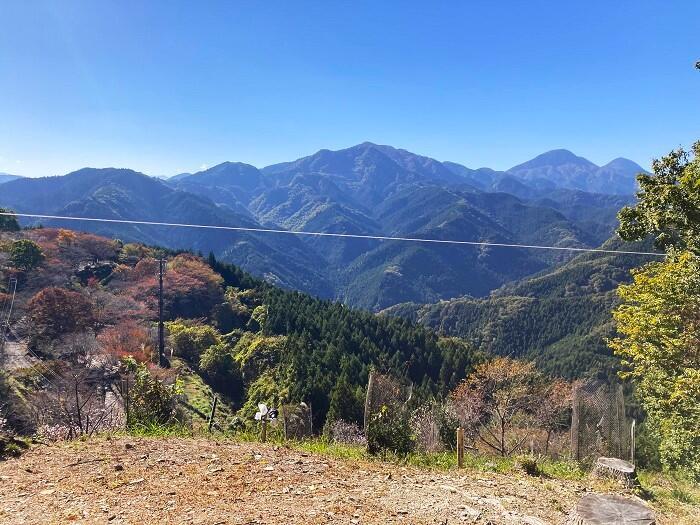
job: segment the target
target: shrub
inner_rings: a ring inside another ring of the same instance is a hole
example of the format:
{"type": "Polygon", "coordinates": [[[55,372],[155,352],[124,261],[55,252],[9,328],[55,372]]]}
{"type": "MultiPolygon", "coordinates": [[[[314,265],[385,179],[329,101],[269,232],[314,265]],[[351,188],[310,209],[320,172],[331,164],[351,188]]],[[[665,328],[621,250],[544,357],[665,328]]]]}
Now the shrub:
{"type": "Polygon", "coordinates": [[[127,358],[123,360],[127,370],[133,373],[134,379],[133,383],[129,390],[129,399],[128,424],[130,428],[141,427],[147,427],[157,425],[167,425],[174,422],[176,413],[176,404],[179,387],[178,383],[168,384],[152,375],[144,364],[139,364],[131,358],[127,358]]]}
{"type": "Polygon", "coordinates": [[[529,456],[525,456],[519,459],[518,463],[520,467],[527,475],[537,477],[541,476],[542,472],[539,466],[535,457],[529,456]]]}
{"type": "Polygon", "coordinates": [[[13,242],[10,248],[10,259],[11,263],[15,268],[26,271],[30,270],[38,266],[44,259],[44,255],[39,245],[32,241],[27,239],[21,239],[13,242]]]}
{"type": "Polygon", "coordinates": [[[24,440],[18,437],[0,434],[0,459],[3,459],[11,457],[17,457],[29,447],[29,444],[24,440]]]}
{"type": "Polygon", "coordinates": [[[209,383],[214,387],[235,401],[241,400],[243,393],[243,383],[239,364],[235,360],[230,348],[222,342],[211,346],[201,355],[199,365],[200,369],[209,383]]]}
{"type": "Polygon", "coordinates": [[[181,357],[193,364],[199,364],[201,355],[211,346],[220,343],[220,336],[216,330],[212,327],[207,325],[189,325],[179,320],[167,324],[174,355],[181,357]]]}
{"type": "MultiPolygon", "coordinates": [[[[20,227],[16,217],[13,215],[10,216],[6,215],[0,215],[0,231],[19,231],[20,227]]],[[[0,212],[6,213],[11,211],[0,207],[0,212]]]]}
{"type": "Polygon", "coordinates": [[[393,453],[399,456],[404,456],[410,453],[414,448],[415,441],[411,429],[408,416],[405,411],[391,412],[386,406],[382,406],[379,412],[372,415],[368,423],[367,434],[367,449],[370,454],[384,456],[388,453],[393,453]]]}
{"type": "Polygon", "coordinates": [[[337,420],[326,426],[328,436],[332,442],[348,445],[354,445],[367,446],[367,440],[359,426],[355,423],[351,423],[341,420],[337,420]]]}

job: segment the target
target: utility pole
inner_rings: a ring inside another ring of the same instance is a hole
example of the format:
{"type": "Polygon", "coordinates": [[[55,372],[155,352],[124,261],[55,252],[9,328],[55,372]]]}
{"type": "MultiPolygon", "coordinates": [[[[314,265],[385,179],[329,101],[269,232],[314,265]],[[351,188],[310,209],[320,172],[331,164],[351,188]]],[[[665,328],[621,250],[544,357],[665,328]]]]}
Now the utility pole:
{"type": "Polygon", "coordinates": [[[164,335],[163,312],[164,305],[163,294],[163,277],[165,262],[164,258],[159,258],[159,296],[158,300],[159,314],[158,328],[159,346],[159,367],[166,367],[164,343],[164,335]]]}

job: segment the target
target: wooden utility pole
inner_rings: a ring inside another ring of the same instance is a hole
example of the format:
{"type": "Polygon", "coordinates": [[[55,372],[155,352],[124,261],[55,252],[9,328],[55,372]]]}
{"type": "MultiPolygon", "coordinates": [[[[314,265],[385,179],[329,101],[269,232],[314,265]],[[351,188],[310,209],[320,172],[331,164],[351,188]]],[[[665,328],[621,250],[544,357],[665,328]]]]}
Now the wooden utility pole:
{"type": "Polygon", "coordinates": [[[163,290],[163,277],[165,262],[164,258],[159,258],[159,293],[158,304],[159,310],[158,333],[158,337],[159,367],[165,367],[166,365],[164,345],[164,335],[163,312],[164,307],[163,290]]]}
{"type": "Polygon", "coordinates": [[[464,464],[464,428],[458,427],[456,432],[457,440],[457,464],[459,469],[463,468],[464,464]]]}

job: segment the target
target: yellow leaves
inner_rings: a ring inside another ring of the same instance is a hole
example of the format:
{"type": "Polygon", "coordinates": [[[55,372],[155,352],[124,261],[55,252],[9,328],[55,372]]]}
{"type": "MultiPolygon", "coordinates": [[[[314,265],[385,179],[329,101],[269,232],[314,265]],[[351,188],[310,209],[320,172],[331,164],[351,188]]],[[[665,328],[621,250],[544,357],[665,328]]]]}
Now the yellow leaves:
{"type": "Polygon", "coordinates": [[[58,233],[57,242],[61,245],[72,245],[75,241],[77,237],[76,233],[73,231],[64,229],[60,229],[58,233]]]}

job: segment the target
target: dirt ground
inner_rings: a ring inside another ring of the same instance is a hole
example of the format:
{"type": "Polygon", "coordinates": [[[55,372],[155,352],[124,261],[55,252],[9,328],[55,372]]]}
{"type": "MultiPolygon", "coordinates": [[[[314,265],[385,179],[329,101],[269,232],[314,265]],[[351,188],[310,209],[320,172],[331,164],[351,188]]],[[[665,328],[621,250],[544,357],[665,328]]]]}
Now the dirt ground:
{"type": "Polygon", "coordinates": [[[476,472],[439,472],[378,462],[340,460],[306,454],[296,450],[256,444],[196,439],[152,439],[120,438],[35,447],[21,458],[0,462],[0,524],[27,524],[88,523],[123,524],[185,523],[208,524],[449,524],[558,524],[587,488],[581,483],[534,478],[524,475],[504,475],[476,472]]]}

